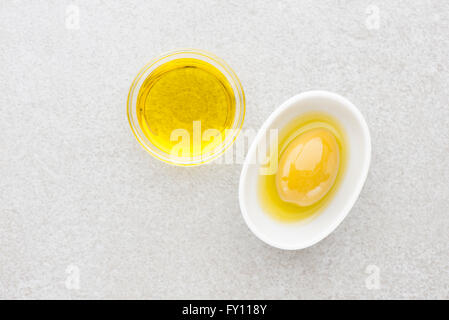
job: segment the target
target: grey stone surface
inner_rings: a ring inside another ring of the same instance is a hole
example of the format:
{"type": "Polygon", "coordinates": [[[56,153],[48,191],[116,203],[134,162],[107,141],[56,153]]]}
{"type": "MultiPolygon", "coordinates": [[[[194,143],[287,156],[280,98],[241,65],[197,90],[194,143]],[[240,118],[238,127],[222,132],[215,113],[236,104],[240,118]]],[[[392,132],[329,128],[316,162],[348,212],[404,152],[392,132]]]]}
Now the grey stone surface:
{"type": "Polygon", "coordinates": [[[0,298],[282,298],[449,298],[449,65],[449,3],[445,1],[259,1],[160,1],[1,1],[0,7],[0,298]],[[238,202],[239,164],[182,168],[169,166],[151,158],[138,144],[130,132],[125,112],[128,89],[139,69],[156,55],[183,46],[210,50],[227,61],[240,77],[246,93],[247,113],[244,127],[257,129],[279,104],[296,93],[311,89],[332,90],[349,98],[360,108],[370,127],[373,146],[372,163],[367,182],[353,210],[336,231],[320,243],[303,251],[285,252],[267,246],[250,233],[241,217],[238,202]],[[380,288],[371,287],[372,270],[379,270],[380,288]],[[79,8],[79,29],[73,18],[79,8]],[[379,12],[379,25],[376,29],[376,8],[379,12]]]}

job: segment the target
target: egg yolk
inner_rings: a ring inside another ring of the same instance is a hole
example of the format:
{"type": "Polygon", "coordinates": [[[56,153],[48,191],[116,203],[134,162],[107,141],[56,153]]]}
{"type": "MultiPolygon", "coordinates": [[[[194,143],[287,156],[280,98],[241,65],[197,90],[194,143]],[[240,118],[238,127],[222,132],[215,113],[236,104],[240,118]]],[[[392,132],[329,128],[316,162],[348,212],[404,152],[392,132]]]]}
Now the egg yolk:
{"type": "Polygon", "coordinates": [[[321,200],[330,190],[336,179],[339,168],[340,156],[339,146],[333,133],[326,129],[322,128],[317,128],[306,131],[291,141],[281,156],[277,173],[275,178],[276,186],[279,195],[282,200],[303,207],[312,205],[321,200]]]}

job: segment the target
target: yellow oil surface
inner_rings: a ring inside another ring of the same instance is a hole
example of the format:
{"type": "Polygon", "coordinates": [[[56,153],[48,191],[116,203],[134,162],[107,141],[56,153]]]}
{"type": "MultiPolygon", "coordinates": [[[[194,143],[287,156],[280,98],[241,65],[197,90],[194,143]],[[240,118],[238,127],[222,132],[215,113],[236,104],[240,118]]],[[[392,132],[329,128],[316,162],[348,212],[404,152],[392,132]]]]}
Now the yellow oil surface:
{"type": "Polygon", "coordinates": [[[327,114],[314,112],[305,114],[289,123],[279,134],[278,155],[272,155],[271,161],[277,160],[278,168],[274,174],[259,174],[258,195],[263,209],[269,214],[280,221],[287,222],[306,220],[321,212],[332,198],[339,186],[344,175],[347,160],[348,148],[344,131],[337,121],[327,114]]]}
{"type": "Polygon", "coordinates": [[[180,58],[168,62],[155,69],[145,80],[139,91],[136,105],[139,123],[146,137],[159,149],[168,154],[179,156],[179,149],[174,147],[179,144],[182,135],[178,134],[180,130],[188,134],[190,141],[188,150],[183,149],[183,156],[193,157],[201,155],[206,150],[211,150],[219,145],[225,138],[225,130],[231,128],[235,114],[235,98],[233,90],[225,76],[214,66],[198,59],[190,58],[180,58]],[[206,140],[204,138],[204,132],[208,132],[206,140]],[[201,136],[195,138],[195,134],[201,136]]]}

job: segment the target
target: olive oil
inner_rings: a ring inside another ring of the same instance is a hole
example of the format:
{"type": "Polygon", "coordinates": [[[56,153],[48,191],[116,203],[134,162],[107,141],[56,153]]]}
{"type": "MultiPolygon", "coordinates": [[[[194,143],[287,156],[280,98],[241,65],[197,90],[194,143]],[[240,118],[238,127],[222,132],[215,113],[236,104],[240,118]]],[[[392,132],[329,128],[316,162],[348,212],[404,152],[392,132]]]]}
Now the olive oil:
{"type": "MultiPolygon", "coordinates": [[[[279,147],[278,145],[279,154],[274,155],[270,155],[270,161],[276,161],[280,164],[280,159],[286,150],[288,151],[297,138],[314,131],[318,132],[323,130],[327,131],[333,135],[337,144],[339,155],[338,169],[335,180],[326,195],[318,201],[314,202],[310,205],[301,206],[291,202],[282,200],[279,194],[279,190],[276,186],[276,172],[268,175],[264,174],[259,174],[258,191],[259,197],[262,208],[270,215],[278,220],[285,222],[289,222],[306,220],[316,215],[327,205],[334,195],[340,184],[344,175],[347,160],[348,148],[344,131],[335,119],[324,113],[313,112],[303,115],[289,123],[279,134],[279,147]]],[[[301,183],[307,183],[307,177],[303,175],[301,183]]]]}
{"type": "Polygon", "coordinates": [[[187,151],[183,148],[183,155],[189,157],[201,156],[207,150],[212,150],[225,140],[227,129],[232,128],[236,107],[235,95],[229,82],[223,74],[214,66],[204,61],[193,58],[179,58],[165,63],[158,67],[146,78],[139,91],[136,105],[139,124],[148,140],[162,151],[168,154],[177,154],[179,150],[175,147],[180,144],[180,135],[176,134],[180,130],[186,134],[189,140],[187,151]]]}

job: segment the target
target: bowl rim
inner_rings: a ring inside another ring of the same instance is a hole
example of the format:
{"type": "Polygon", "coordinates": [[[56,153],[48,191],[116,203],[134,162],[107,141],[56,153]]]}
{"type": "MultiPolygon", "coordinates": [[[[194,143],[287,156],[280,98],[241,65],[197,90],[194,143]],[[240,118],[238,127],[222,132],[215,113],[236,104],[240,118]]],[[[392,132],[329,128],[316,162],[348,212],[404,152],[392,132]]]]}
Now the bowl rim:
{"type": "Polygon", "coordinates": [[[131,83],[127,98],[126,109],[128,122],[134,136],[139,143],[150,155],[159,160],[174,166],[196,166],[208,163],[216,159],[222,155],[233,145],[240,133],[244,122],[246,111],[246,101],[243,87],[235,72],[224,60],[210,52],[204,50],[191,48],[181,48],[168,51],[152,59],[141,68],[131,83]],[[135,102],[133,98],[135,90],[140,91],[140,86],[151,73],[152,71],[148,73],[149,70],[162,60],[173,57],[179,55],[192,55],[190,56],[210,64],[210,62],[203,59],[209,59],[221,67],[227,74],[219,70],[236,89],[234,93],[236,104],[238,104],[240,112],[236,113],[233,120],[237,122],[237,126],[232,128],[233,132],[229,139],[224,139],[222,143],[217,148],[218,151],[212,153],[206,157],[202,154],[199,159],[192,159],[185,161],[179,160],[175,160],[176,158],[165,157],[151,149],[136,128],[140,126],[138,123],[134,123],[133,118],[133,112],[135,112],[135,102]]]}
{"type": "Polygon", "coordinates": [[[336,93],[323,90],[311,90],[296,95],[288,99],[272,112],[262,125],[252,143],[249,149],[242,168],[239,183],[239,201],[241,212],[245,222],[254,235],[267,244],[280,249],[287,250],[300,250],[312,246],[325,238],[335,230],[346,217],[354,205],[359,196],[367,177],[371,161],[371,139],[368,126],[363,116],[358,108],[346,98],[336,93]],[[311,239],[300,244],[283,244],[271,239],[269,235],[260,231],[252,221],[248,214],[244,199],[245,193],[243,186],[249,167],[249,155],[254,153],[261,139],[268,128],[276,118],[293,104],[308,98],[327,98],[338,102],[346,107],[356,118],[364,133],[364,148],[367,156],[362,166],[361,174],[350,196],[347,200],[342,210],[343,213],[336,217],[334,221],[325,227],[323,231],[311,239]]]}

